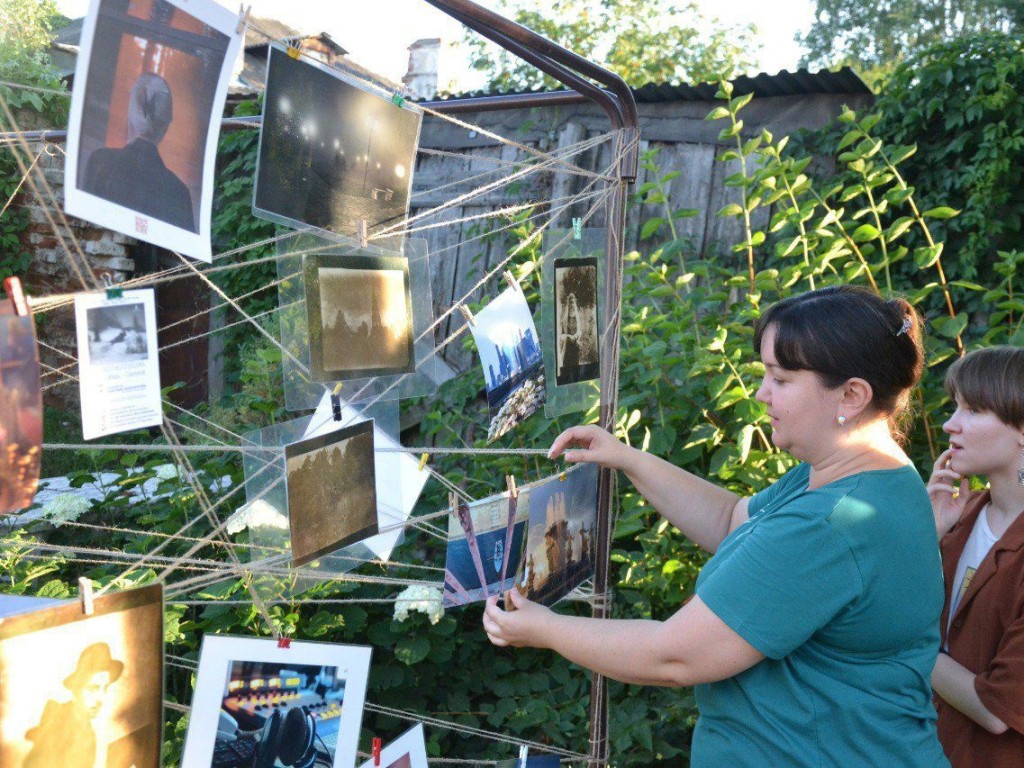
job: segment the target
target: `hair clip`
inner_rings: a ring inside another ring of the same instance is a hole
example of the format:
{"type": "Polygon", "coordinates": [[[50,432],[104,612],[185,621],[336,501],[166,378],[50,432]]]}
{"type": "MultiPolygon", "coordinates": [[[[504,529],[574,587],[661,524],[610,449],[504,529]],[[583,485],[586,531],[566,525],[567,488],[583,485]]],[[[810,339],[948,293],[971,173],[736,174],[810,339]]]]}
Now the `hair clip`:
{"type": "Polygon", "coordinates": [[[895,334],[896,337],[898,337],[909,332],[912,326],[912,319],[910,315],[905,316],[902,324],[899,330],[895,334]]]}

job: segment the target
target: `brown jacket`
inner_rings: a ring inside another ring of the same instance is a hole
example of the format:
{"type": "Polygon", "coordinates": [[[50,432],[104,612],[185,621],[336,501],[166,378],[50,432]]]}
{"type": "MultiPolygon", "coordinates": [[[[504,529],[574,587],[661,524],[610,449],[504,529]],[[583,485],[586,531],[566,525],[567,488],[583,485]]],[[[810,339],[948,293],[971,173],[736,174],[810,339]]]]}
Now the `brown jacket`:
{"type": "Polygon", "coordinates": [[[947,625],[952,583],[960,557],[980,512],[990,498],[988,491],[971,495],[962,517],[940,542],[945,585],[945,603],[941,619],[942,640],[954,660],[976,673],[975,688],[983,704],[1010,728],[1005,734],[993,735],[937,697],[939,738],[954,768],[1022,768],[1024,764],[1024,513],[1017,518],[994,545],[979,567],[960,603],[947,636],[947,625]]]}

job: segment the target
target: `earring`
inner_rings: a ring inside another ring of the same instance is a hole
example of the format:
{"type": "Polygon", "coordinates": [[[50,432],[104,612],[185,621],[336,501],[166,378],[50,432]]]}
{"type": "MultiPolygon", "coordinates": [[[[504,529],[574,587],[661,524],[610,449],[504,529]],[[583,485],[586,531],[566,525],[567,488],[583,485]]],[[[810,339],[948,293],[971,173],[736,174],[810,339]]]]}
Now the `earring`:
{"type": "MultiPolygon", "coordinates": [[[[840,427],[844,426],[848,418],[844,415],[839,415],[836,420],[840,427]]],[[[1022,465],[1022,472],[1024,472],[1024,465],[1022,465]]]]}

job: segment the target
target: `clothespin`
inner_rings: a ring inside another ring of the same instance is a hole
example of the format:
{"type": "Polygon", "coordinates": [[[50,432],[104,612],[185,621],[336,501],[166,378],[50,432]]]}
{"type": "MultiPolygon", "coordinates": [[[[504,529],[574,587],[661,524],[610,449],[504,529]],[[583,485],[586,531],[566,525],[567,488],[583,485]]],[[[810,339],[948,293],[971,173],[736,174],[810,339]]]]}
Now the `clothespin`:
{"type": "Polygon", "coordinates": [[[453,492],[450,491],[448,495],[449,497],[449,505],[453,513],[457,512],[458,508],[458,502],[457,495],[453,492]]]}
{"type": "Polygon", "coordinates": [[[29,308],[19,278],[14,275],[5,279],[3,283],[4,289],[9,299],[13,305],[15,313],[19,316],[27,316],[29,313],[29,308]]]}
{"type": "Polygon", "coordinates": [[[240,5],[240,15],[238,23],[236,27],[236,34],[242,34],[247,26],[251,11],[251,6],[240,5]]]}
{"type": "Polygon", "coordinates": [[[340,397],[340,393],[342,386],[342,382],[338,382],[330,395],[333,419],[339,422],[342,420],[342,407],[340,397]]]}
{"type": "Polygon", "coordinates": [[[558,475],[558,479],[560,482],[564,482],[567,478],[567,471],[563,471],[558,475]]]}
{"type": "Polygon", "coordinates": [[[392,97],[392,101],[396,106],[400,107],[404,106],[406,99],[398,93],[394,93],[392,97]]]}
{"type": "Polygon", "coordinates": [[[284,636],[282,636],[277,638],[277,647],[281,649],[290,649],[291,638],[284,636]]]}
{"type": "Polygon", "coordinates": [[[506,480],[508,491],[512,498],[518,498],[518,491],[515,480],[513,475],[507,475],[506,480]]]}
{"type": "Polygon", "coordinates": [[[291,58],[295,60],[299,60],[301,56],[300,49],[294,46],[289,45],[286,50],[287,55],[291,58]]]}
{"type": "Polygon", "coordinates": [[[474,317],[471,311],[463,304],[459,304],[458,307],[461,312],[470,326],[475,326],[476,322],[474,317]]]}
{"type": "Polygon", "coordinates": [[[91,580],[85,577],[80,577],[78,581],[79,585],[79,593],[82,611],[84,615],[89,616],[94,614],[93,586],[91,580]]]}
{"type": "Polygon", "coordinates": [[[582,218],[578,217],[575,217],[572,219],[572,223],[574,235],[574,240],[582,240],[582,218]]]}
{"type": "Polygon", "coordinates": [[[418,467],[418,471],[422,472],[424,469],[429,458],[429,453],[422,453],[420,458],[418,467]]]}
{"type": "Polygon", "coordinates": [[[506,270],[503,274],[503,277],[508,285],[512,288],[518,290],[520,287],[518,282],[510,271],[506,270]]]}
{"type": "Polygon", "coordinates": [[[101,276],[101,280],[105,290],[107,299],[110,300],[123,298],[123,289],[118,287],[114,287],[110,273],[104,272],[101,276]]]}
{"type": "Polygon", "coordinates": [[[372,755],[374,763],[374,766],[380,766],[382,742],[379,737],[373,737],[372,742],[372,755]]]}
{"type": "Polygon", "coordinates": [[[368,248],[368,227],[366,219],[361,219],[356,222],[356,233],[361,248],[368,248]]]}
{"type": "Polygon", "coordinates": [[[519,752],[519,768],[526,768],[528,756],[529,749],[527,745],[521,745],[519,752]]]}

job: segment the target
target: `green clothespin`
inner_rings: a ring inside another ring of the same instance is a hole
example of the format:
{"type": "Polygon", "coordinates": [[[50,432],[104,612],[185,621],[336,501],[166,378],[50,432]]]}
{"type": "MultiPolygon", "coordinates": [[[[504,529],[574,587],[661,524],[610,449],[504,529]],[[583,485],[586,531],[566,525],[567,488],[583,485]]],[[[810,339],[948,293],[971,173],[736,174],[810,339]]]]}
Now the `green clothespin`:
{"type": "Polygon", "coordinates": [[[392,97],[392,101],[396,106],[400,107],[404,106],[406,99],[398,93],[394,93],[392,97]]]}
{"type": "Polygon", "coordinates": [[[572,223],[574,234],[574,240],[582,240],[582,218],[577,217],[572,219],[572,223]]]}

